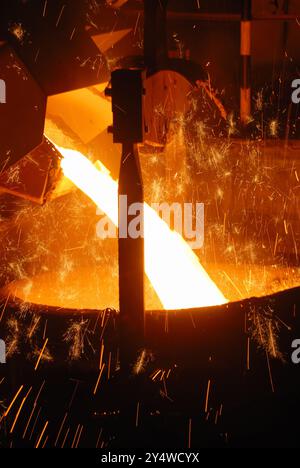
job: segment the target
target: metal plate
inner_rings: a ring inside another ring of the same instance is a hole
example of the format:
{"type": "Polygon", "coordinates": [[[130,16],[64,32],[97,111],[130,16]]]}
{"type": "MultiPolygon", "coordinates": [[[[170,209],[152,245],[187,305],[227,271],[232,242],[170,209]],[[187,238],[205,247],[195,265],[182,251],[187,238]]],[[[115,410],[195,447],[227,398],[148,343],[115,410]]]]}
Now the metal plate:
{"type": "Polygon", "coordinates": [[[6,103],[0,105],[0,170],[2,171],[20,159],[36,147],[42,142],[46,107],[46,97],[41,89],[21,60],[10,46],[4,45],[0,50],[0,69],[1,79],[5,81],[6,85],[6,103]]]}

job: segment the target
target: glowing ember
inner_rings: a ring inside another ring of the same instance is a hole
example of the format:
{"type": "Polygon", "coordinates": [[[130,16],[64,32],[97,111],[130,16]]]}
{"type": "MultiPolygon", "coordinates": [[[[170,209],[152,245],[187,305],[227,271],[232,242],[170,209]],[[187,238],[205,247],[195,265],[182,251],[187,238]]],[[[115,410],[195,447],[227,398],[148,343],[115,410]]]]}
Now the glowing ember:
{"type": "MultiPolygon", "coordinates": [[[[225,304],[226,299],[201,265],[198,258],[180,235],[173,231],[169,227],[149,205],[145,204],[145,219],[144,223],[145,241],[145,271],[165,308],[171,309],[201,307],[225,304]]],[[[118,184],[111,177],[103,164],[99,170],[81,153],[75,150],[63,148],[57,145],[57,148],[63,157],[62,166],[65,176],[69,179],[93,201],[111,220],[116,227],[118,223],[118,184]]]]}

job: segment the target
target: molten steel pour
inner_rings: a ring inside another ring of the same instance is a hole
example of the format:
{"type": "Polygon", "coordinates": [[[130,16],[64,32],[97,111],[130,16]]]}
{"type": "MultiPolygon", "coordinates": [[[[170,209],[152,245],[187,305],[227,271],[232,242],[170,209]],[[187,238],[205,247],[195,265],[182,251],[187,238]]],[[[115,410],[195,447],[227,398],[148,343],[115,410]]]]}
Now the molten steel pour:
{"type": "MultiPolygon", "coordinates": [[[[173,231],[169,227],[149,205],[145,203],[144,209],[145,265],[145,271],[165,309],[178,309],[211,306],[224,304],[228,301],[209,276],[200,263],[198,258],[181,236],[173,231]]],[[[72,149],[68,149],[55,145],[63,157],[62,168],[65,175],[70,180],[92,200],[109,217],[116,227],[118,223],[118,183],[113,180],[106,168],[102,165],[99,170],[81,153],[72,149]]]]}

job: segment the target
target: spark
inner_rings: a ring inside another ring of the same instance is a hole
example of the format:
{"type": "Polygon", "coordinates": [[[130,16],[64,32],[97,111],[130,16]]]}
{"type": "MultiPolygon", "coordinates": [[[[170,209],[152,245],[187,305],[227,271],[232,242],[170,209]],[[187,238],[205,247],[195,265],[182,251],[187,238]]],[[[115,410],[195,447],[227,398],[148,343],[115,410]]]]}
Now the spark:
{"type": "Polygon", "coordinates": [[[135,38],[138,27],[139,22],[141,14],[142,13],[138,13],[138,14],[134,30],[134,36],[135,38]]]}
{"type": "Polygon", "coordinates": [[[40,49],[38,49],[35,56],[35,64],[37,61],[40,53],[40,49]]]}
{"type": "Polygon", "coordinates": [[[24,385],[21,385],[7,409],[4,413],[2,417],[0,419],[0,424],[2,420],[7,417],[14,404],[17,399],[19,395],[22,391],[24,387],[24,385]]]}
{"type": "Polygon", "coordinates": [[[65,445],[70,431],[70,427],[68,427],[68,428],[65,435],[61,448],[64,448],[65,445]]]}
{"type": "Polygon", "coordinates": [[[42,410],[42,407],[40,407],[35,419],[32,429],[29,439],[31,440],[32,438],[37,424],[42,410]]]}
{"type": "Polygon", "coordinates": [[[245,298],[244,297],[244,296],[238,287],[230,277],[227,273],[228,272],[223,271],[223,273],[228,280],[236,290],[239,294],[241,299],[245,298]]]}
{"type": "Polygon", "coordinates": [[[101,428],[99,432],[98,439],[97,437],[96,449],[98,449],[100,441],[101,441],[102,433],[103,433],[103,429],[101,428]]]}
{"type": "Polygon", "coordinates": [[[14,420],[10,430],[10,434],[12,434],[16,425],[18,419],[22,409],[30,393],[31,393],[32,388],[31,386],[29,390],[23,399],[19,408],[17,412],[14,420]]]}
{"type": "Polygon", "coordinates": [[[111,366],[112,354],[113,353],[109,352],[109,356],[108,367],[108,373],[107,380],[110,380],[111,374],[111,366]]]}
{"type": "Polygon", "coordinates": [[[25,36],[26,32],[22,24],[20,23],[14,23],[9,29],[10,33],[14,35],[20,43],[21,42],[22,42],[25,36]]]}
{"type": "Polygon", "coordinates": [[[189,421],[188,432],[188,449],[191,449],[192,433],[192,420],[190,417],[189,421]]]}
{"type": "Polygon", "coordinates": [[[47,435],[43,444],[42,448],[44,449],[45,448],[49,438],[49,435],[47,435]]]}
{"type": "Polygon", "coordinates": [[[105,345],[104,347],[104,341],[102,340],[101,346],[100,357],[99,370],[101,370],[103,365],[103,358],[105,345]]]}
{"type": "Polygon", "coordinates": [[[82,425],[79,433],[75,447],[76,448],[78,448],[81,438],[84,427],[83,425],[82,425]]]}
{"type": "Polygon", "coordinates": [[[2,321],[4,314],[10,298],[10,294],[8,294],[4,305],[2,309],[1,315],[0,318],[0,322],[2,321]]]}
{"type": "Polygon", "coordinates": [[[72,32],[70,37],[70,41],[72,41],[74,37],[76,31],[76,27],[75,27],[72,32]]]}
{"type": "Polygon", "coordinates": [[[211,384],[211,380],[208,380],[207,388],[206,392],[205,405],[205,413],[208,413],[208,409],[209,399],[211,384]]]}
{"type": "Polygon", "coordinates": [[[24,439],[28,430],[29,426],[36,408],[37,406],[37,402],[43,389],[45,384],[45,380],[44,380],[41,386],[35,399],[31,413],[29,417],[24,431],[22,437],[24,439]]]}
{"type": "Polygon", "coordinates": [[[140,411],[140,402],[137,403],[136,416],[136,423],[135,421],[136,429],[139,425],[139,421],[140,411]]]}
{"type": "Polygon", "coordinates": [[[277,231],[276,236],[273,252],[273,256],[277,255],[276,254],[277,247],[279,238],[279,235],[277,231]]]}
{"type": "Polygon", "coordinates": [[[28,338],[31,339],[40,321],[41,317],[35,315],[33,318],[33,325],[31,329],[29,329],[28,338]]]}
{"type": "Polygon", "coordinates": [[[266,355],[268,371],[270,382],[272,393],[275,393],[275,391],[272,375],[270,363],[268,352],[266,350],[266,355]]]}
{"type": "Polygon", "coordinates": [[[63,5],[62,7],[56,23],[56,27],[58,27],[59,24],[64,11],[66,7],[66,5],[63,5]]]}
{"type": "Polygon", "coordinates": [[[247,341],[247,369],[249,372],[250,368],[250,339],[248,336],[247,341]]]}
{"type": "Polygon", "coordinates": [[[43,17],[47,16],[46,15],[46,12],[47,8],[48,0],[45,0],[43,11],[43,17]]]}
{"type": "Polygon", "coordinates": [[[269,125],[270,131],[270,135],[273,137],[277,137],[278,135],[278,121],[276,120],[272,120],[270,123],[270,127],[269,125]]]}
{"type": "Polygon", "coordinates": [[[49,423],[49,421],[47,421],[44,426],[39,438],[37,442],[35,447],[36,449],[39,448],[41,442],[47,428],[49,423]]]}
{"type": "Polygon", "coordinates": [[[82,425],[78,424],[73,440],[71,447],[72,448],[76,447],[75,446],[76,441],[78,432],[80,431],[81,426],[82,425]]]}
{"type": "Polygon", "coordinates": [[[7,322],[7,326],[9,331],[9,333],[6,339],[7,356],[10,357],[17,353],[19,350],[20,333],[21,334],[19,323],[16,317],[10,317],[7,322]]]}
{"type": "Polygon", "coordinates": [[[96,395],[100,381],[105,367],[105,362],[102,366],[101,370],[100,370],[99,374],[95,387],[94,386],[93,394],[96,395]]]}
{"type": "Polygon", "coordinates": [[[24,431],[22,437],[24,439],[28,430],[30,424],[34,413],[36,408],[36,405],[33,405],[33,407],[29,417],[24,431]]]}
{"type": "Polygon", "coordinates": [[[39,365],[41,360],[46,347],[48,342],[48,338],[46,339],[41,351],[35,367],[35,371],[37,371],[39,365]]]}
{"type": "Polygon", "coordinates": [[[162,371],[161,369],[160,369],[156,371],[151,377],[154,382],[158,376],[162,371]]]}

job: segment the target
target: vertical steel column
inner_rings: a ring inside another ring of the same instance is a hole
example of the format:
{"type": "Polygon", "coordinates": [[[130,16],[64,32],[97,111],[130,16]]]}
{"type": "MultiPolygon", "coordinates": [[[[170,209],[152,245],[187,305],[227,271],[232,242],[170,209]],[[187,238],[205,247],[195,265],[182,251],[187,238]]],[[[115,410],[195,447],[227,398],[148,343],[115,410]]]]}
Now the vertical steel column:
{"type": "Polygon", "coordinates": [[[168,60],[167,26],[167,10],[168,0],[144,0],[144,48],[145,66],[148,72],[152,72],[166,65],[168,60]]]}
{"type": "Polygon", "coordinates": [[[112,130],[114,142],[122,144],[122,154],[119,179],[119,289],[120,315],[120,358],[122,371],[128,372],[137,359],[138,354],[144,343],[144,260],[143,213],[143,185],[137,149],[137,143],[142,142],[144,137],[144,115],[143,108],[144,82],[143,71],[136,69],[125,70],[120,69],[112,72],[111,87],[106,90],[106,95],[112,96],[113,122],[112,130]],[[141,221],[134,232],[130,232],[130,226],[133,221],[141,221]]]}
{"type": "Polygon", "coordinates": [[[119,291],[120,313],[120,359],[123,370],[130,370],[130,367],[136,362],[139,352],[142,348],[144,343],[144,242],[143,235],[134,239],[128,231],[130,224],[136,216],[139,216],[142,223],[137,229],[143,231],[143,204],[144,200],[142,178],[137,149],[136,145],[132,143],[124,143],[123,145],[119,181],[119,241],[118,245],[119,259],[119,291]],[[142,207],[142,213],[138,209],[136,215],[128,213],[129,208],[134,206],[134,204],[140,204],[136,206],[142,207]]]}
{"type": "Polygon", "coordinates": [[[251,112],[251,36],[252,4],[252,0],[242,0],[242,10],[241,33],[240,56],[241,54],[241,75],[240,98],[240,118],[243,125],[245,125],[248,123],[251,112]]]}

